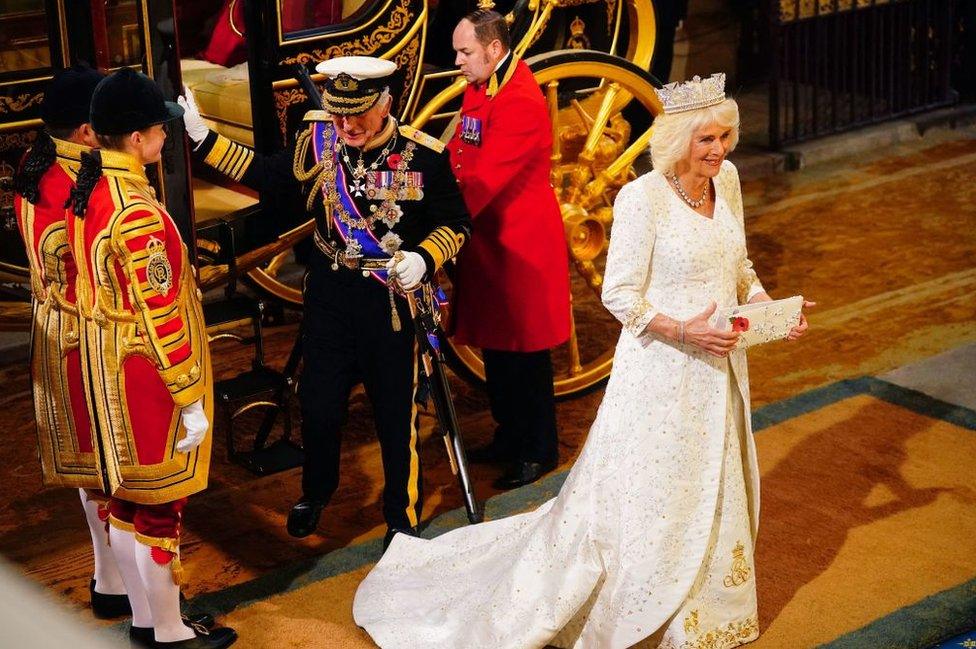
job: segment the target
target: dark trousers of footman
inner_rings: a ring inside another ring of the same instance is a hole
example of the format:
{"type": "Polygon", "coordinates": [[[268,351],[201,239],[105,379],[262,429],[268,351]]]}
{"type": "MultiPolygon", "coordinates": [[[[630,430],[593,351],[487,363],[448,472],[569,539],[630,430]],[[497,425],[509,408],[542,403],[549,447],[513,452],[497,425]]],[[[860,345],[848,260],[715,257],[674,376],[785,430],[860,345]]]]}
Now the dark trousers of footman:
{"type": "Polygon", "coordinates": [[[304,497],[328,503],[339,483],[341,429],[346,420],[350,391],[360,380],[372,405],[384,469],[383,513],[388,527],[403,529],[416,526],[420,516],[422,498],[415,397],[418,366],[413,326],[407,304],[402,298],[396,298],[402,329],[396,333],[392,327],[388,290],[379,281],[343,267],[333,271],[322,254],[315,251],[306,277],[303,323],[303,368],[299,384],[305,459],[302,482],[304,497]]]}
{"type": "Polygon", "coordinates": [[[553,387],[553,374],[550,350],[531,352],[519,352],[483,349],[489,399],[492,415],[498,425],[494,442],[501,453],[512,456],[519,461],[545,464],[555,461],[558,456],[558,444],[553,387]]]}

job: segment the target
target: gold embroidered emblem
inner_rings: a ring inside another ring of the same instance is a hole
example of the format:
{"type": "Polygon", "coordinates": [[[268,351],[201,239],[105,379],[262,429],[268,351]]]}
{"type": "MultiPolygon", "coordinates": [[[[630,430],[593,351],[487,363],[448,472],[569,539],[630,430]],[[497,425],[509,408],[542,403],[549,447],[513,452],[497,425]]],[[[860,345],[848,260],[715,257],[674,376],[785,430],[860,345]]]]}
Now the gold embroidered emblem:
{"type": "Polygon", "coordinates": [[[729,588],[735,587],[741,585],[746,582],[749,578],[751,570],[750,569],[744,555],[744,547],[741,541],[738,541],[732,552],[732,564],[730,574],[725,576],[723,584],[729,588]]]}
{"type": "Polygon", "coordinates": [[[358,80],[345,73],[340,73],[335,79],[335,87],[339,90],[349,92],[356,92],[359,88],[358,80]]]}
{"type": "Polygon", "coordinates": [[[150,237],[146,247],[148,258],[146,269],[147,280],[150,286],[159,294],[167,295],[172,286],[172,269],[167,256],[163,242],[155,237],[150,237]]]}
{"type": "Polygon", "coordinates": [[[698,633],[699,629],[699,612],[697,609],[692,611],[684,620],[684,631],[686,634],[693,633],[698,633]]]}

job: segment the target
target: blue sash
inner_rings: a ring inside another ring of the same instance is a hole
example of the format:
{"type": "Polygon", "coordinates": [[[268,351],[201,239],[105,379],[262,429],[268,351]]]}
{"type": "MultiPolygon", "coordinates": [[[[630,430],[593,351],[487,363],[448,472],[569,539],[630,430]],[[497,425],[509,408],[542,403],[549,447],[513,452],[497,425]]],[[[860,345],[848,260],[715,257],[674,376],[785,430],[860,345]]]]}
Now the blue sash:
{"type": "MultiPolygon", "coordinates": [[[[323,161],[327,168],[330,163],[334,170],[333,181],[337,195],[342,206],[353,219],[364,219],[349,192],[346,183],[346,171],[339,162],[337,152],[338,136],[333,125],[327,122],[314,122],[313,127],[313,151],[316,162],[323,161]],[[330,156],[323,160],[323,155],[330,156]]],[[[365,257],[387,259],[392,256],[382,248],[370,228],[361,229],[349,227],[333,214],[332,222],[344,243],[348,243],[351,239],[358,243],[365,257]]],[[[443,290],[436,283],[433,287],[433,300],[435,308],[444,308],[448,302],[447,297],[443,290]]],[[[384,269],[370,272],[373,278],[386,286],[389,273],[384,269]]],[[[429,342],[435,349],[440,350],[440,343],[436,336],[428,335],[429,342]]],[[[418,288],[413,294],[419,299],[423,299],[423,288],[418,288]]],[[[331,183],[327,179],[322,189],[323,193],[327,192],[331,183]]]]}
{"type": "MultiPolygon", "coordinates": [[[[316,162],[324,161],[327,168],[330,163],[334,170],[333,180],[327,179],[322,188],[323,193],[327,193],[333,183],[341,205],[353,219],[364,220],[349,191],[346,182],[346,172],[336,155],[338,136],[333,125],[327,122],[314,122],[313,127],[313,149],[316,162]],[[323,160],[325,154],[328,158],[323,160]]],[[[341,221],[334,213],[331,218],[334,226],[345,244],[353,240],[360,246],[363,256],[378,259],[388,259],[392,257],[381,246],[370,228],[352,228],[341,221]]],[[[385,285],[387,281],[387,270],[369,271],[375,279],[385,285]]]]}

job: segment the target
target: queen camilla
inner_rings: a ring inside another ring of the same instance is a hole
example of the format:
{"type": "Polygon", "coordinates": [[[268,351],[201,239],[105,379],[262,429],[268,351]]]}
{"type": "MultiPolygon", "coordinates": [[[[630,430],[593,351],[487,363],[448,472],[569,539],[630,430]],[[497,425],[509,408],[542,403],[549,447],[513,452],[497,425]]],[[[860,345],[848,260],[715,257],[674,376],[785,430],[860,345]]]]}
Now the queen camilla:
{"type": "MultiPolygon", "coordinates": [[[[556,498],[530,512],[448,533],[432,541],[398,536],[357,592],[353,616],[382,647],[528,648],[545,646],[623,649],[630,646],[731,648],[754,640],[759,635],[754,559],[759,507],[759,475],[750,422],[746,351],[737,347],[739,334],[712,325],[716,308],[769,300],[747,256],[741,192],[737,171],[726,158],[738,141],[738,105],[724,94],[724,75],[719,75],[668,85],[659,91],[665,113],[657,118],[650,146],[654,170],[623,187],[616,199],[602,302],[623,324],[607,389],[584,448],[556,498]]],[[[787,337],[796,340],[808,327],[803,316],[787,337]]]]}

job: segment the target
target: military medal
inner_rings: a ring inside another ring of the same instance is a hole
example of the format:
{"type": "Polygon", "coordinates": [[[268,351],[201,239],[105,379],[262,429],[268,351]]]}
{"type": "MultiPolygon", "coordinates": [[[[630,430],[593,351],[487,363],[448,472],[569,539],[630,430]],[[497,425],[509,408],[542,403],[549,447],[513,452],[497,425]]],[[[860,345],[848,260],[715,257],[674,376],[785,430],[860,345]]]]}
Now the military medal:
{"type": "Polygon", "coordinates": [[[482,120],[478,118],[467,116],[462,116],[461,127],[461,139],[464,143],[480,146],[482,139],[482,120]]]}
{"type": "Polygon", "coordinates": [[[407,171],[403,173],[401,181],[397,182],[398,171],[372,171],[367,173],[365,191],[367,198],[374,200],[420,200],[424,197],[423,189],[424,181],[422,172],[412,171],[407,171]]]}
{"type": "Polygon", "coordinates": [[[146,275],[149,285],[160,295],[167,295],[172,286],[172,269],[165,251],[165,246],[161,240],[153,236],[147,241],[146,250],[148,256],[146,268],[146,275]]]}
{"type": "Polygon", "coordinates": [[[352,194],[358,197],[363,196],[365,188],[361,179],[357,177],[354,179],[353,183],[347,185],[348,191],[352,194]]]}

